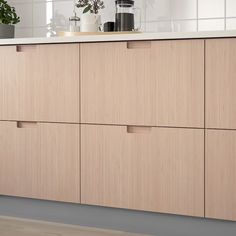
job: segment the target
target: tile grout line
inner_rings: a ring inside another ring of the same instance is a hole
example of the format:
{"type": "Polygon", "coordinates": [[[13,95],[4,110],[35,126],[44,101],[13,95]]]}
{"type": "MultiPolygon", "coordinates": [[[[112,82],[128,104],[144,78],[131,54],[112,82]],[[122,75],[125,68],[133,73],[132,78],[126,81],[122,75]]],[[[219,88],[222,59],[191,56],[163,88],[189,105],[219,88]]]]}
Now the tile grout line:
{"type": "Polygon", "coordinates": [[[144,14],[144,30],[146,33],[146,27],[147,29],[146,25],[147,21],[147,0],[143,0],[144,4],[144,9],[145,7],[144,14]]]}
{"type": "Polygon", "coordinates": [[[227,18],[226,19],[227,13],[227,2],[228,1],[224,0],[224,30],[226,30],[227,26],[226,20],[227,18]]]}
{"type": "Polygon", "coordinates": [[[197,27],[196,28],[198,29],[196,29],[198,33],[199,29],[199,4],[198,0],[196,0],[196,15],[197,21],[196,19],[197,23],[197,27]]]}
{"type": "Polygon", "coordinates": [[[34,37],[35,28],[34,25],[34,16],[33,18],[34,10],[34,0],[32,0],[32,7],[31,5],[32,11],[32,30],[31,34],[32,32],[32,37],[34,37]]]}
{"type": "Polygon", "coordinates": [[[34,14],[34,0],[32,0],[32,13],[31,11],[32,15],[32,37],[34,37],[35,28],[37,27],[34,27],[34,22],[35,24],[34,20],[34,16],[33,18],[34,14]]]}

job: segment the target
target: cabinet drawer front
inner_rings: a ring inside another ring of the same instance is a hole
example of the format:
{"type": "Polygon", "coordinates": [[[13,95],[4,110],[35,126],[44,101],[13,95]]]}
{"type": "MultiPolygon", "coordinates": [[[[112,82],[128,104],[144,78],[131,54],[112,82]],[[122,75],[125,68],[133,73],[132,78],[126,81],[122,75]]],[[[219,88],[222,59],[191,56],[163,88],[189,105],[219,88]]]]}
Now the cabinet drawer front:
{"type": "Polygon", "coordinates": [[[152,65],[152,75],[155,82],[156,80],[156,87],[155,100],[157,103],[155,111],[156,113],[156,124],[162,126],[193,127],[204,128],[204,40],[181,40],[179,41],[171,41],[153,42],[152,59],[151,61],[152,65]]]}
{"type": "Polygon", "coordinates": [[[143,42],[129,43],[124,42],[116,43],[90,43],[81,45],[81,94],[82,102],[81,106],[83,123],[113,124],[130,125],[173,126],[182,127],[203,127],[204,123],[204,42],[196,40],[188,41],[143,42]]]}
{"type": "Polygon", "coordinates": [[[236,129],[236,104],[235,100],[236,82],[235,78],[236,70],[236,39],[218,39],[216,40],[206,40],[206,126],[209,128],[236,129]]]}
{"type": "Polygon", "coordinates": [[[117,43],[103,43],[81,44],[81,75],[81,115],[82,122],[87,123],[114,124],[151,124],[154,122],[153,115],[153,109],[155,106],[155,102],[153,96],[155,90],[151,76],[151,67],[150,62],[151,48],[146,46],[138,48],[134,46],[130,46],[125,42],[121,42],[117,43]]]}
{"type": "Polygon", "coordinates": [[[47,45],[6,46],[0,46],[0,70],[0,119],[5,120],[28,120],[35,121],[58,122],[79,122],[79,45],[73,44],[47,45]]]}
{"type": "Polygon", "coordinates": [[[204,130],[157,128],[132,127],[93,125],[82,125],[81,152],[81,202],[86,204],[151,211],[196,216],[204,216],[204,130]]]}
{"type": "Polygon", "coordinates": [[[36,123],[20,122],[0,122],[0,157],[1,161],[0,170],[0,194],[5,195],[50,200],[70,202],[80,202],[80,177],[79,172],[80,168],[79,163],[79,125],[63,124],[36,123]]]}
{"type": "Polygon", "coordinates": [[[235,208],[236,204],[236,145],[235,147],[236,139],[236,131],[214,130],[208,130],[206,134],[206,217],[220,219],[228,220],[232,220],[236,221],[236,212],[235,208]]]}

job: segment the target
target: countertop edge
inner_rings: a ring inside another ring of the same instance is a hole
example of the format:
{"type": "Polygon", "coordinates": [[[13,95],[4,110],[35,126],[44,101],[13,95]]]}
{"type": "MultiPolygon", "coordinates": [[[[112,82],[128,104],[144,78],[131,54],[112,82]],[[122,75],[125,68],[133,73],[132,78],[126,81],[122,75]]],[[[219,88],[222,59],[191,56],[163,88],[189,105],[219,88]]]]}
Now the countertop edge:
{"type": "Polygon", "coordinates": [[[4,39],[0,39],[0,46],[7,45],[15,45],[38,44],[50,44],[69,43],[104,42],[130,41],[158,40],[167,40],[190,39],[195,39],[218,38],[229,38],[236,37],[236,29],[231,31],[213,31],[191,32],[176,32],[154,33],[141,33],[137,34],[103,35],[86,36],[64,37],[52,37],[30,38],[24,38],[4,39]]]}

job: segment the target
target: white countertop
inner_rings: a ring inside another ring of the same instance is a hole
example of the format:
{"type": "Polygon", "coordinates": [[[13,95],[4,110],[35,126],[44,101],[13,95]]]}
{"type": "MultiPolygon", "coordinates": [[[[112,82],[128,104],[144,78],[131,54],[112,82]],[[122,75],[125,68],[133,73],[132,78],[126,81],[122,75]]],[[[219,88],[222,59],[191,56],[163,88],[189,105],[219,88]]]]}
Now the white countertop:
{"type": "Polygon", "coordinates": [[[213,31],[191,32],[176,32],[154,33],[150,33],[128,34],[102,35],[86,36],[64,37],[54,37],[46,38],[48,37],[34,38],[24,38],[4,39],[0,39],[0,45],[12,45],[35,44],[39,44],[62,43],[73,43],[92,42],[96,42],[119,41],[127,41],[150,40],[157,40],[180,39],[196,39],[213,38],[217,38],[236,37],[236,30],[231,31],[213,31]]]}

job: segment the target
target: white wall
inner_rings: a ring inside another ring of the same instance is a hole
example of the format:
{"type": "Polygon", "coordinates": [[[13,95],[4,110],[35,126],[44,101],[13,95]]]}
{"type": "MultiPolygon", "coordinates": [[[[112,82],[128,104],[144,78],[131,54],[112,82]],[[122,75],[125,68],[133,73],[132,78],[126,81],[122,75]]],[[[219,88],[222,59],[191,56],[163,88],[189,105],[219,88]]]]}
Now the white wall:
{"type": "MultiPolygon", "coordinates": [[[[142,7],[142,30],[150,32],[179,31],[226,30],[236,29],[236,0],[135,0],[137,6],[142,7]]],[[[16,36],[18,37],[45,36],[50,34],[50,29],[56,30],[65,29],[68,23],[68,18],[72,15],[73,5],[73,0],[7,0],[10,4],[16,7],[16,11],[21,17],[21,23],[17,25],[16,36]],[[52,19],[51,29],[49,25],[52,19]]],[[[114,0],[105,0],[106,9],[102,11],[103,22],[113,20],[115,8],[114,0]]]]}

